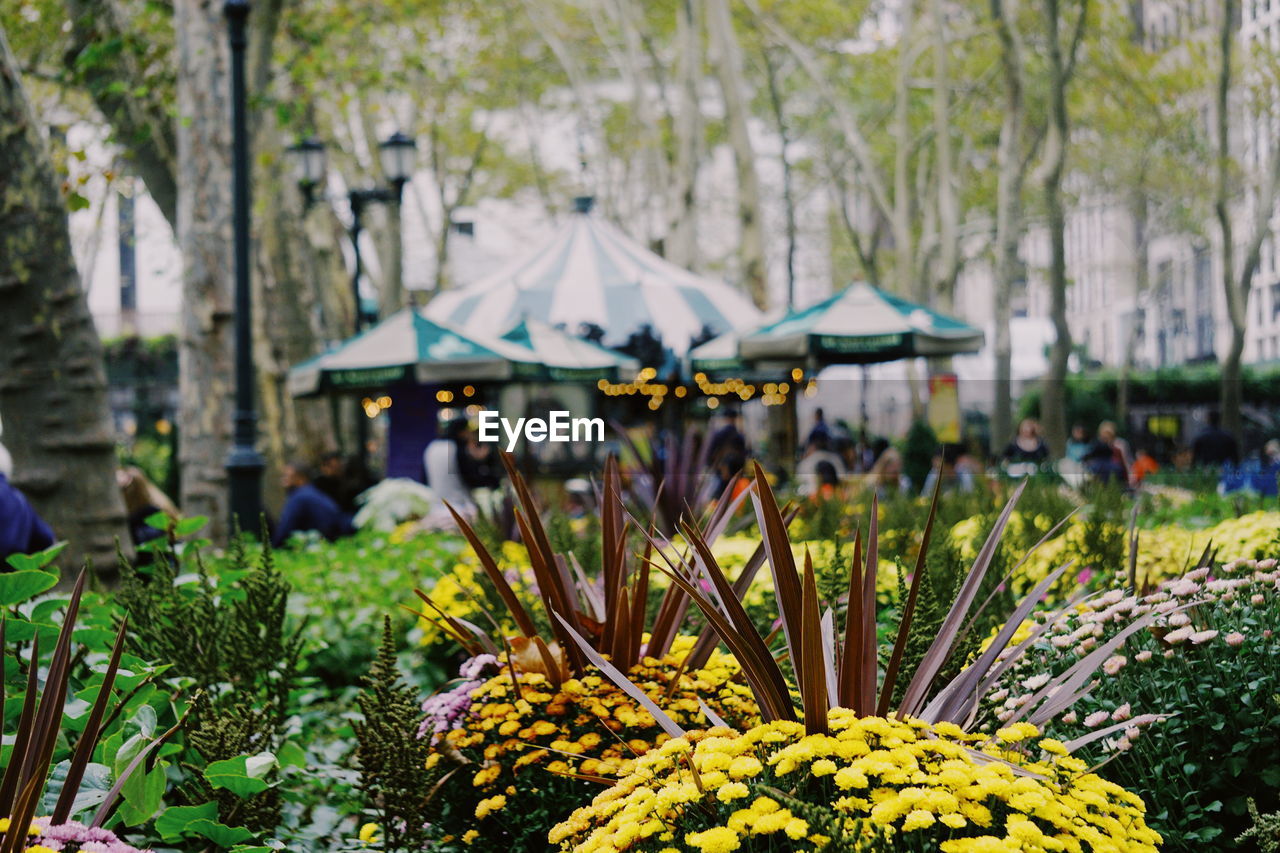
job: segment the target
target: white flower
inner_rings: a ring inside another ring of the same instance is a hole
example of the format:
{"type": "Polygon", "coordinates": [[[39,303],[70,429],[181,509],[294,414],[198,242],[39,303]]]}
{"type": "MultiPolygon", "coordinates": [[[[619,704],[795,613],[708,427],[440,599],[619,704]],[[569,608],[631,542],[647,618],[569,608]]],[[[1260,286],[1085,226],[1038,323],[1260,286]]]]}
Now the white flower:
{"type": "Polygon", "coordinates": [[[1084,721],[1084,725],[1089,728],[1095,728],[1103,723],[1108,721],[1110,716],[1107,711],[1099,710],[1087,716],[1084,721]]]}
{"type": "Polygon", "coordinates": [[[1190,596],[1199,590],[1199,585],[1193,581],[1185,579],[1172,583],[1167,590],[1175,596],[1182,597],[1190,596]]]}
{"type": "Polygon", "coordinates": [[[1181,627],[1190,623],[1190,617],[1185,613],[1176,613],[1168,618],[1169,624],[1174,627],[1181,627]]]}
{"type": "Polygon", "coordinates": [[[1028,690],[1035,691],[1049,682],[1051,676],[1047,673],[1042,673],[1022,681],[1022,686],[1028,690]]]}
{"type": "Polygon", "coordinates": [[[1114,655],[1106,660],[1103,664],[1103,669],[1106,674],[1112,676],[1117,674],[1127,663],[1127,658],[1123,655],[1114,655]]]}

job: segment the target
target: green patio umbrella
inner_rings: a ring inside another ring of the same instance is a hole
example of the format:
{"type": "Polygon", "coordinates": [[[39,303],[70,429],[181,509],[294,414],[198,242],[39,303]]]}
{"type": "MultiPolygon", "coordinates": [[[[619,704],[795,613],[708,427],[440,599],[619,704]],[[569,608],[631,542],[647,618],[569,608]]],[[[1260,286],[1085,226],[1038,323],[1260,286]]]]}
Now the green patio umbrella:
{"type": "Polygon", "coordinates": [[[790,313],[741,336],[738,342],[738,356],[747,361],[802,361],[812,366],[835,364],[871,364],[908,358],[942,356],[977,352],[983,344],[983,332],[959,320],[884,292],[865,283],[855,283],[844,290],[810,307],[790,313]]]}
{"type": "Polygon", "coordinates": [[[298,365],[290,370],[287,387],[293,396],[306,396],[327,391],[377,389],[405,379],[424,383],[467,381],[533,380],[547,377],[546,369],[529,349],[507,340],[478,338],[427,318],[417,309],[404,309],[325,354],[298,365]]]}

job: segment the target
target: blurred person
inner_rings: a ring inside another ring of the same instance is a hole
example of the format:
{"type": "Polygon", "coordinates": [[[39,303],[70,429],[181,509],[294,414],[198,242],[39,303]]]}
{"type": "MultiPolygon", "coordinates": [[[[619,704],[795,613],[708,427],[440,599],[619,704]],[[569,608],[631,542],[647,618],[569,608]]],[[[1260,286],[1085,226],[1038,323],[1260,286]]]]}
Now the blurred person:
{"type": "Polygon", "coordinates": [[[1015,477],[1027,476],[1036,472],[1050,457],[1050,451],[1042,437],[1039,423],[1034,418],[1024,418],[1019,424],[1016,435],[1004,450],[1002,459],[1009,475],[1015,477]]]}
{"type": "Polygon", "coordinates": [[[1220,468],[1227,463],[1238,466],[1240,459],[1238,446],[1234,436],[1220,427],[1220,413],[1215,410],[1209,412],[1207,418],[1208,425],[1194,440],[1192,446],[1194,464],[1199,467],[1211,467],[1220,468]]]}
{"type": "Polygon", "coordinates": [[[881,500],[900,494],[909,494],[913,491],[910,479],[904,472],[901,453],[893,447],[887,447],[878,456],[866,475],[868,487],[873,489],[881,500]]]}
{"type": "Polygon", "coordinates": [[[1127,485],[1129,481],[1130,460],[1126,444],[1118,437],[1115,423],[1111,421],[1104,421],[1099,424],[1097,436],[1082,460],[1087,470],[1098,480],[1105,483],[1114,481],[1127,485]]]}
{"type": "Polygon", "coordinates": [[[1077,423],[1072,426],[1070,435],[1067,441],[1065,457],[1077,463],[1082,463],[1092,444],[1084,425],[1077,423]]]}
{"type": "Polygon", "coordinates": [[[159,529],[147,524],[146,520],[157,513],[163,513],[172,521],[178,521],[180,514],[176,506],[139,468],[131,466],[117,470],[116,477],[125,505],[129,534],[135,546],[161,537],[166,533],[165,529],[159,529]]]}
{"type": "Polygon", "coordinates": [[[966,460],[963,447],[955,444],[946,444],[936,456],[924,483],[921,493],[926,496],[931,496],[941,476],[941,492],[946,493],[954,492],[969,493],[975,490],[976,478],[971,464],[966,460]]]}
{"type": "Polygon", "coordinates": [[[722,457],[736,455],[745,457],[747,449],[746,437],[741,428],[741,412],[736,408],[731,408],[725,412],[723,425],[711,435],[707,450],[707,458],[709,463],[713,468],[717,467],[722,457]]]}
{"type": "Polygon", "coordinates": [[[0,567],[7,557],[14,554],[28,554],[43,550],[54,544],[55,538],[52,530],[33,508],[23,493],[9,482],[13,472],[13,460],[6,448],[0,444],[0,567]]]}
{"type": "Polygon", "coordinates": [[[1272,439],[1267,441],[1263,448],[1262,453],[1263,461],[1270,465],[1280,465],[1280,440],[1276,439],[1272,439]]]}
{"type": "Polygon", "coordinates": [[[823,408],[819,407],[814,410],[814,423],[806,439],[806,446],[816,438],[820,437],[830,443],[833,434],[830,427],[825,420],[825,414],[823,408]]]}
{"type": "Polygon", "coordinates": [[[811,496],[816,499],[827,500],[834,498],[838,492],[841,478],[834,464],[827,460],[821,460],[815,466],[815,474],[818,486],[811,496]]]}
{"type": "Polygon", "coordinates": [[[465,452],[460,454],[460,474],[464,484],[470,489],[495,489],[500,487],[501,479],[499,474],[501,467],[494,443],[480,442],[473,431],[468,430],[466,437],[465,452]]]}
{"type": "Polygon", "coordinates": [[[343,456],[339,451],[331,450],[321,455],[316,467],[317,474],[313,482],[316,488],[333,499],[337,503],[347,511],[353,511],[345,506],[347,498],[346,494],[345,467],[343,456]]]}
{"type": "Polygon", "coordinates": [[[1156,473],[1160,470],[1160,465],[1150,452],[1148,447],[1144,445],[1137,450],[1134,461],[1129,473],[1130,477],[1130,484],[1135,487],[1140,486],[1148,475],[1156,473]]]}
{"type": "Polygon", "coordinates": [[[1178,473],[1185,474],[1191,472],[1194,466],[1194,457],[1190,446],[1179,444],[1174,449],[1172,456],[1173,467],[1178,473]]]}
{"type": "Polygon", "coordinates": [[[318,489],[312,481],[312,473],[304,462],[296,461],[284,465],[280,482],[287,495],[272,541],[274,547],[282,547],[294,532],[318,531],[329,542],[355,532],[349,515],[343,513],[336,501],[318,489]]]}
{"type": "Polygon", "coordinates": [[[441,500],[446,501],[457,511],[464,514],[474,513],[476,508],[469,487],[463,477],[463,467],[461,458],[470,439],[470,430],[465,419],[458,418],[448,422],[439,436],[429,443],[424,452],[424,467],[428,485],[441,500]]]}
{"type": "Polygon", "coordinates": [[[732,480],[733,488],[726,500],[733,501],[746,490],[750,487],[750,481],[744,470],[746,459],[745,454],[732,453],[723,456],[717,464],[714,470],[718,484],[715,494],[719,496],[724,494],[732,480]]]}
{"type": "Polygon", "coordinates": [[[805,447],[804,455],[797,465],[795,473],[798,493],[803,496],[811,496],[817,492],[821,483],[817,468],[822,465],[830,466],[836,473],[837,480],[845,475],[846,471],[842,458],[829,449],[829,441],[825,434],[811,435],[805,447]]]}

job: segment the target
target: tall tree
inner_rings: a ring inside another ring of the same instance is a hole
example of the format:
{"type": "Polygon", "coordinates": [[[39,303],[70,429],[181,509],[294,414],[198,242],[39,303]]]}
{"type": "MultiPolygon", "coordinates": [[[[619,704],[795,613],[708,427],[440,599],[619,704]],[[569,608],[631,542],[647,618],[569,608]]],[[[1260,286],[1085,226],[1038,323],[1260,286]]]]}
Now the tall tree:
{"type": "Polygon", "coordinates": [[[232,175],[230,119],[229,52],[221,3],[216,0],[174,0],[174,23],[176,36],[178,179],[177,241],[183,258],[183,309],[179,356],[179,461],[182,467],[182,491],[180,503],[186,513],[208,516],[210,536],[217,542],[226,539],[229,523],[228,487],[225,466],[231,446],[234,314],[232,308],[232,175]]]}
{"type": "Polygon", "coordinates": [[[1026,122],[1024,98],[1024,49],[1016,18],[1016,0],[990,0],[992,17],[998,38],[1003,97],[1002,115],[996,161],[997,175],[993,352],[995,364],[992,433],[994,441],[1003,443],[1012,433],[1012,386],[1011,297],[1020,273],[1019,249],[1023,235],[1023,208],[1022,195],[1029,162],[1024,150],[1024,130],[1026,122]]]}
{"type": "MultiPolygon", "coordinates": [[[[1240,0],[1224,0],[1218,12],[1218,43],[1219,51],[1214,103],[1215,182],[1214,207],[1220,235],[1221,267],[1231,339],[1226,352],[1220,356],[1221,370],[1220,404],[1223,428],[1241,438],[1242,373],[1241,366],[1247,328],[1247,309],[1254,276],[1259,268],[1262,243],[1270,231],[1270,221],[1280,189],[1280,152],[1274,142],[1274,121],[1262,109],[1254,116],[1246,109],[1240,111],[1256,130],[1261,151],[1258,158],[1261,167],[1254,176],[1253,191],[1245,201],[1243,234],[1236,234],[1234,219],[1239,183],[1238,171],[1232,156],[1233,66],[1234,45],[1239,25],[1240,0]]],[[[1270,98],[1275,86],[1272,80],[1265,97],[1270,98]]]]}
{"type": "Polygon", "coordinates": [[[24,489],[60,538],[69,541],[69,565],[91,559],[98,568],[113,568],[117,541],[129,544],[122,501],[115,479],[114,441],[110,424],[102,350],[72,255],[66,208],[59,192],[60,184],[4,32],[0,29],[0,161],[6,164],[0,175],[0,264],[0,414],[6,443],[16,460],[15,484],[24,489]]]}
{"type": "Polygon", "coordinates": [[[714,66],[725,106],[725,120],[729,142],[734,154],[737,176],[739,243],[738,255],[741,263],[741,279],[756,306],[763,310],[769,308],[760,183],[756,163],[756,154],[749,132],[750,96],[746,89],[746,79],[741,47],[735,32],[728,0],[707,0],[707,26],[714,55],[714,66]]]}
{"type": "Polygon", "coordinates": [[[1067,319],[1066,214],[1063,192],[1070,132],[1067,93],[1088,19],[1089,0],[1042,0],[1041,7],[1047,33],[1047,90],[1048,114],[1044,153],[1040,175],[1050,247],[1048,281],[1050,296],[1050,317],[1055,333],[1041,399],[1041,415],[1046,443],[1059,452],[1065,448],[1067,436],[1065,382],[1072,345],[1071,334],[1067,319]],[[1064,46],[1061,34],[1064,6],[1076,6],[1077,14],[1064,46]]]}

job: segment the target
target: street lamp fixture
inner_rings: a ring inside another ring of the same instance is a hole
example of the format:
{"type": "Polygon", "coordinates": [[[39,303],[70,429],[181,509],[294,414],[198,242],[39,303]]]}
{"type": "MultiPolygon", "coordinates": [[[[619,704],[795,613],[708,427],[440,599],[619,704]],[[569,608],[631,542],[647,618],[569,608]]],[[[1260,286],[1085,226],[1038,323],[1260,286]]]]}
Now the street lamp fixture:
{"type": "MultiPolygon", "coordinates": [[[[351,284],[354,309],[353,332],[358,335],[364,328],[365,315],[360,295],[360,281],[364,273],[360,239],[364,226],[364,211],[371,204],[400,204],[404,185],[411,179],[416,155],[415,139],[397,130],[379,144],[380,165],[389,186],[349,189],[347,199],[353,216],[349,232],[354,260],[351,284]]],[[[324,144],[315,138],[309,136],[286,149],[294,164],[299,186],[308,207],[317,200],[316,188],[324,182],[325,161],[324,144]]],[[[356,418],[357,452],[362,463],[367,460],[367,417],[364,408],[360,407],[356,418]]]]}
{"type": "Polygon", "coordinates": [[[316,190],[324,181],[326,158],[324,144],[317,138],[312,136],[300,140],[294,145],[286,149],[289,158],[294,162],[298,177],[297,182],[303,194],[306,206],[309,207],[314,203],[316,190]]]}

